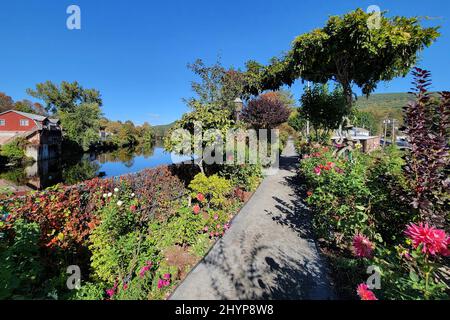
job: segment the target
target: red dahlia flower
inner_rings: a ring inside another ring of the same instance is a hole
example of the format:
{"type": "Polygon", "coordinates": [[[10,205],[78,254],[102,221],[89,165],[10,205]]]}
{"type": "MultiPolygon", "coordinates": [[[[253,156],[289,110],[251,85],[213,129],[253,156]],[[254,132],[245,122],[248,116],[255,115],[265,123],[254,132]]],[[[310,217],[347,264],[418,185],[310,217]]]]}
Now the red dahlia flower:
{"type": "Polygon", "coordinates": [[[201,202],[204,202],[205,198],[203,194],[201,193],[200,192],[197,196],[197,200],[201,202]]]}
{"type": "Polygon", "coordinates": [[[200,210],[200,206],[199,205],[195,205],[193,208],[194,215],[195,214],[199,214],[200,210]]]}
{"type": "Polygon", "coordinates": [[[357,293],[361,300],[367,301],[374,300],[378,300],[375,295],[368,287],[366,284],[362,283],[357,288],[357,293]]]}

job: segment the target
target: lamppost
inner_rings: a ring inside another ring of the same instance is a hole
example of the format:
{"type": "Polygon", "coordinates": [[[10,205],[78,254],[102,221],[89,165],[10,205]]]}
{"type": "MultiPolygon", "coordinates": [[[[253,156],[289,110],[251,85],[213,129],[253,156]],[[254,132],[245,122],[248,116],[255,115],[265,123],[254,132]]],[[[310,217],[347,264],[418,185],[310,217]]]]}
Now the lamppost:
{"type": "Polygon", "coordinates": [[[239,97],[234,100],[235,110],[235,118],[237,122],[240,121],[240,115],[243,109],[244,105],[242,100],[239,97]]]}

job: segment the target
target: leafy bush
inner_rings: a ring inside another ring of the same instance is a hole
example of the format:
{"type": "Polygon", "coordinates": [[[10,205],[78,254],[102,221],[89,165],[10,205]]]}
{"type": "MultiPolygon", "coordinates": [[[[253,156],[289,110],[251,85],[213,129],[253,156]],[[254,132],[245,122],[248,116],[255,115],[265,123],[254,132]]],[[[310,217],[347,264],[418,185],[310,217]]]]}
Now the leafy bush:
{"type": "Polygon", "coordinates": [[[157,250],[147,236],[147,229],[145,221],[147,211],[141,212],[136,211],[139,202],[134,197],[128,196],[127,192],[119,191],[112,197],[108,198],[107,202],[103,208],[99,211],[99,216],[101,223],[93,230],[89,240],[91,244],[89,248],[92,253],[91,266],[94,271],[95,277],[111,285],[117,279],[123,279],[132,274],[137,264],[149,260],[155,260],[158,254],[157,250]]]}
{"type": "Polygon", "coordinates": [[[368,156],[359,153],[355,154],[354,162],[335,159],[330,151],[325,151],[317,152],[312,155],[306,155],[307,159],[301,162],[301,171],[311,189],[307,202],[314,208],[313,223],[319,235],[333,243],[340,244],[348,243],[357,231],[379,237],[367,205],[370,197],[370,191],[366,185],[367,168],[368,156]]]}
{"type": "Polygon", "coordinates": [[[280,125],[288,120],[291,112],[287,105],[276,92],[270,92],[261,95],[257,98],[249,102],[242,112],[241,119],[255,129],[273,129],[280,125]]]}
{"type": "Polygon", "coordinates": [[[168,247],[173,244],[183,246],[191,246],[196,244],[198,236],[201,233],[203,226],[202,216],[198,214],[194,214],[191,208],[187,207],[183,207],[178,210],[178,213],[170,218],[167,224],[160,228],[159,229],[163,244],[165,244],[161,247],[168,247]]]}
{"type": "Polygon", "coordinates": [[[5,157],[8,161],[16,164],[26,160],[25,152],[24,150],[26,145],[26,141],[23,139],[16,139],[2,146],[1,147],[0,156],[5,157]]]}
{"type": "Polygon", "coordinates": [[[450,185],[447,170],[450,164],[449,149],[448,142],[450,138],[449,124],[450,108],[450,92],[441,93],[440,101],[436,102],[432,99],[432,95],[428,90],[431,84],[429,71],[416,68],[413,73],[414,77],[415,95],[416,101],[409,103],[404,109],[405,117],[405,134],[412,150],[406,153],[404,171],[410,185],[411,192],[406,195],[414,208],[419,211],[422,219],[442,227],[446,224],[446,220],[450,207],[448,192],[450,185]]]}
{"type": "Polygon", "coordinates": [[[208,177],[202,173],[200,173],[192,180],[189,186],[191,190],[191,196],[196,198],[199,193],[204,195],[207,199],[211,206],[215,208],[222,208],[226,202],[227,196],[231,193],[232,189],[232,185],[230,181],[217,175],[213,175],[208,177]]]}
{"type": "Polygon", "coordinates": [[[220,175],[225,178],[231,180],[233,185],[238,187],[246,191],[254,191],[258,186],[261,180],[262,176],[262,169],[260,165],[250,164],[245,164],[241,165],[224,165],[220,172],[220,175]]]}
{"type": "Polygon", "coordinates": [[[11,240],[5,239],[1,239],[0,252],[0,299],[22,299],[31,298],[39,289],[38,284],[41,279],[42,265],[39,254],[39,248],[38,244],[40,235],[39,227],[37,223],[28,223],[21,219],[15,222],[13,229],[16,236],[11,240]]]}
{"type": "Polygon", "coordinates": [[[105,290],[102,285],[91,283],[87,283],[83,284],[79,290],[75,290],[71,296],[68,298],[71,300],[85,300],[89,301],[98,300],[103,300],[105,296],[105,290]]]}

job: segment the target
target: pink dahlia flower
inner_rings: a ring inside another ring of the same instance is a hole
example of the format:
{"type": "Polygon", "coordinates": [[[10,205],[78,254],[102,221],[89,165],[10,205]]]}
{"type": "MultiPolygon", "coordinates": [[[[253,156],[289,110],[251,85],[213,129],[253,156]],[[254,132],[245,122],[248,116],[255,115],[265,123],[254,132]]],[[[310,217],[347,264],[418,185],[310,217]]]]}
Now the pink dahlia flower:
{"type": "Polygon", "coordinates": [[[374,245],[366,236],[359,234],[358,234],[354,237],[353,242],[353,249],[356,256],[362,258],[371,258],[374,249],[374,245]]]}
{"type": "Polygon", "coordinates": [[[362,283],[357,288],[357,293],[361,300],[367,301],[374,300],[378,300],[375,295],[368,287],[366,284],[362,283]]]}
{"type": "Polygon", "coordinates": [[[447,248],[450,244],[450,237],[447,236],[444,230],[437,229],[426,224],[421,223],[417,225],[412,223],[407,226],[405,234],[408,238],[410,238],[415,249],[422,245],[422,252],[425,254],[435,255],[440,254],[444,256],[450,256],[450,250],[447,248]]]}

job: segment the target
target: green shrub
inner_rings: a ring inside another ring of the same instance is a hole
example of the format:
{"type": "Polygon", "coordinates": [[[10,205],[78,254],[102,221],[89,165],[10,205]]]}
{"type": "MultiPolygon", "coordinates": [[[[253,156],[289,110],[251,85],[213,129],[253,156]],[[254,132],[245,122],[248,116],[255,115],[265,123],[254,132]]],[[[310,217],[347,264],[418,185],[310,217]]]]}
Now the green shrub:
{"type": "Polygon", "coordinates": [[[319,235],[332,243],[346,245],[357,231],[369,235],[373,238],[380,238],[371,215],[369,206],[370,192],[366,182],[369,157],[358,152],[354,153],[354,162],[341,159],[335,159],[330,151],[326,148],[315,153],[301,163],[301,172],[307,181],[312,193],[308,199],[309,203],[314,211],[313,223],[319,235]]]}
{"type": "Polygon", "coordinates": [[[233,185],[242,189],[246,191],[254,191],[258,186],[261,180],[262,176],[262,169],[261,165],[257,164],[245,164],[241,165],[224,165],[219,174],[223,177],[227,179],[231,180],[233,185]]]}
{"type": "Polygon", "coordinates": [[[100,284],[88,283],[84,283],[79,290],[74,290],[73,294],[69,297],[69,300],[88,300],[86,301],[103,300],[105,297],[105,288],[100,284]]]}
{"type": "Polygon", "coordinates": [[[5,243],[3,239],[0,247],[0,299],[31,299],[37,295],[39,290],[38,285],[43,269],[39,256],[39,245],[40,231],[37,223],[29,223],[21,219],[14,224],[15,237],[12,243],[5,243]]]}
{"type": "Polygon", "coordinates": [[[0,155],[5,158],[10,162],[15,163],[19,163],[25,160],[26,160],[25,152],[24,149],[26,145],[26,141],[23,139],[16,139],[11,142],[6,144],[1,147],[0,155]]]}
{"type": "Polygon", "coordinates": [[[198,238],[203,226],[203,220],[201,215],[194,214],[191,208],[187,207],[183,207],[179,209],[177,214],[171,217],[167,223],[159,228],[159,232],[161,239],[159,245],[163,248],[171,247],[172,245],[189,246],[196,244],[198,238]]]}
{"type": "Polygon", "coordinates": [[[141,264],[145,261],[150,260],[155,261],[158,255],[158,251],[151,238],[147,236],[148,232],[147,227],[141,223],[141,216],[130,209],[134,204],[134,200],[128,201],[122,203],[118,202],[117,198],[113,198],[99,213],[101,219],[101,223],[92,233],[90,237],[91,244],[88,248],[92,251],[91,266],[96,277],[102,281],[111,284],[119,278],[123,278],[133,273],[137,265],[141,264]]]}
{"type": "Polygon", "coordinates": [[[209,203],[212,207],[217,208],[223,207],[227,200],[227,196],[231,193],[232,189],[232,185],[230,181],[217,175],[213,175],[208,177],[202,173],[200,173],[192,180],[189,186],[191,190],[191,196],[196,197],[200,193],[204,195],[207,199],[209,203]]]}

